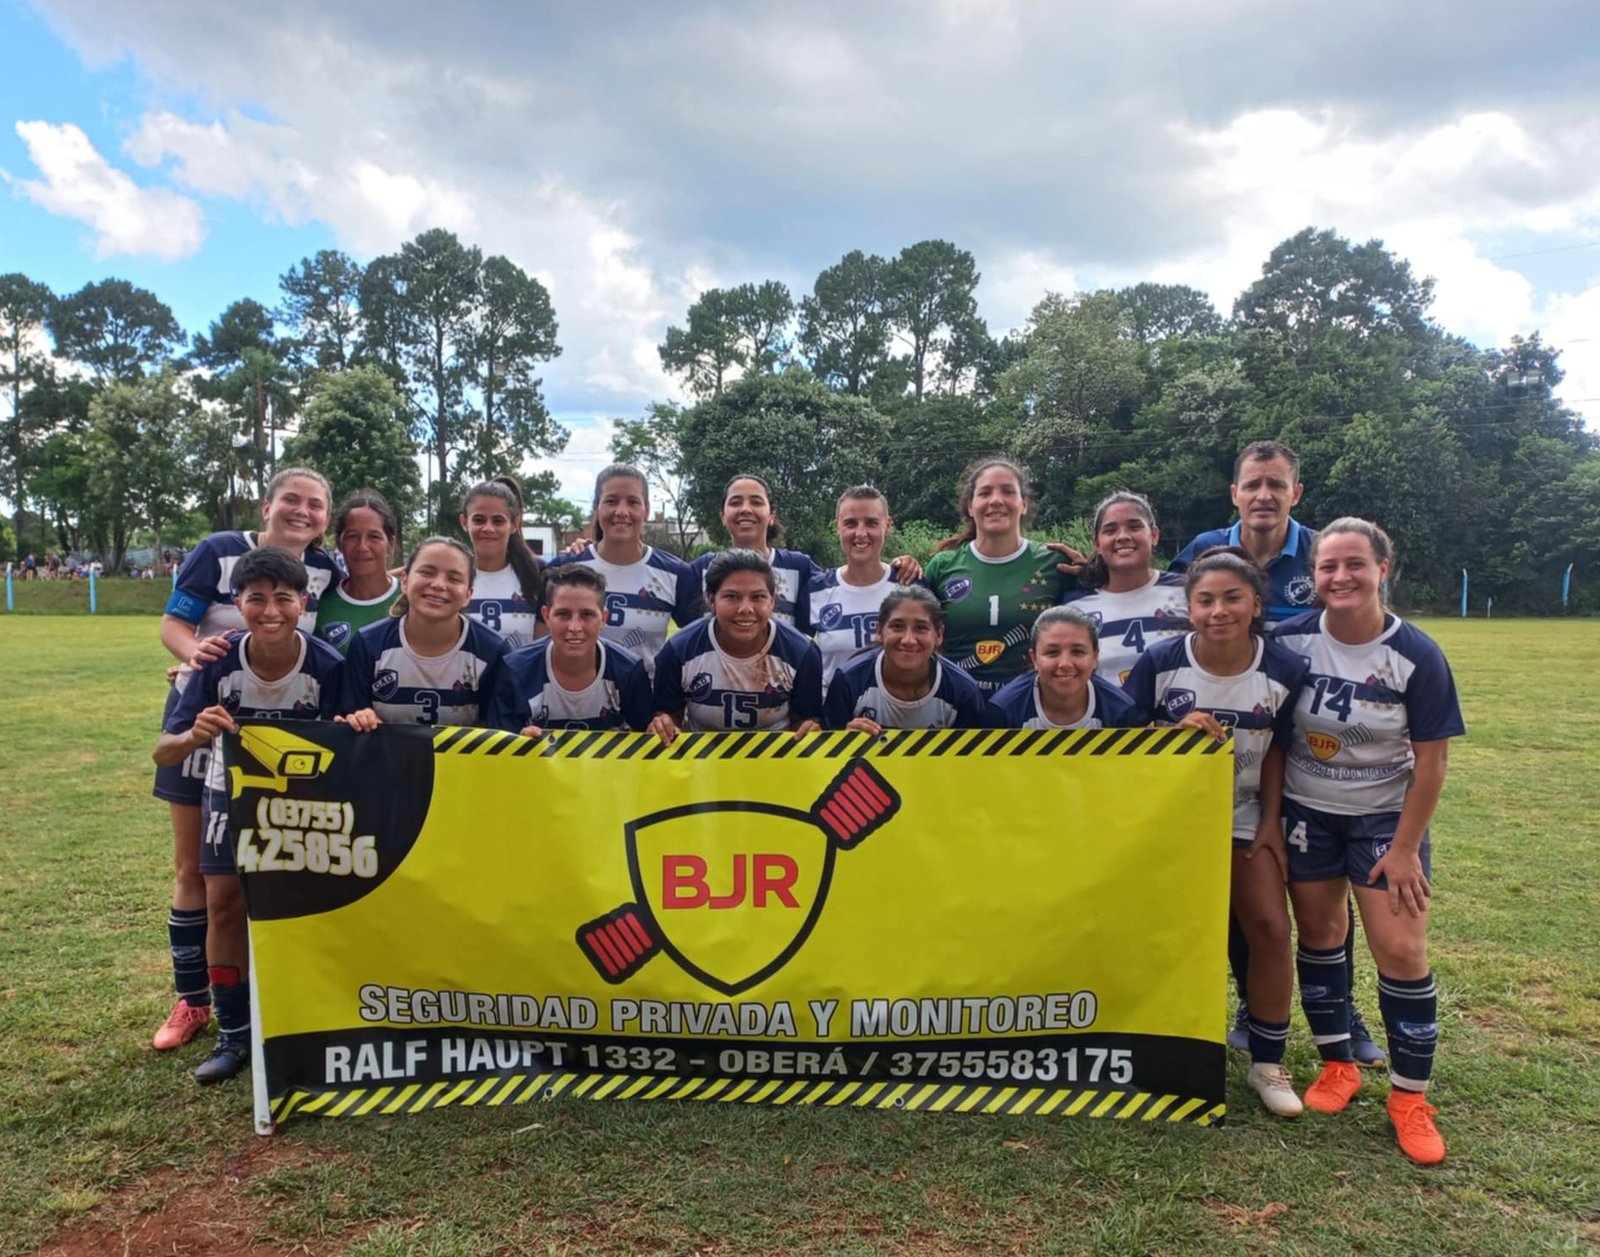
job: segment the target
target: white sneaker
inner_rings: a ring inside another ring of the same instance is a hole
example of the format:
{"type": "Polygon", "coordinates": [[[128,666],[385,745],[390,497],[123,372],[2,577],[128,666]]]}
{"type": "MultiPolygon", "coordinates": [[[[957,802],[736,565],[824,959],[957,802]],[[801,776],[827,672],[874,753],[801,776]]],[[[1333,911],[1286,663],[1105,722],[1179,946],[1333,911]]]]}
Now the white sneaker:
{"type": "Polygon", "coordinates": [[[1295,1091],[1290,1073],[1281,1063],[1258,1063],[1251,1064],[1247,1077],[1248,1085],[1257,1092],[1267,1110],[1280,1117],[1298,1117],[1303,1111],[1302,1101],[1295,1091]]]}

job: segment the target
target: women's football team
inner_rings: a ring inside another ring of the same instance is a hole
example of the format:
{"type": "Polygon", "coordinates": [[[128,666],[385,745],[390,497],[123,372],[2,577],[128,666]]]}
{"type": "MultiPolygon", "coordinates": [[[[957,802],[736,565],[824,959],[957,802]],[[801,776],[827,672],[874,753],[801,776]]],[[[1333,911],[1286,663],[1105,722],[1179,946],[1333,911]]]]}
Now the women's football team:
{"type": "Polygon", "coordinates": [[[459,522],[470,543],[428,536],[404,559],[403,576],[390,574],[399,536],[395,512],[371,489],[355,490],[331,510],[338,563],[318,547],[330,524],[330,485],[309,468],[286,468],[269,483],[258,533],[223,532],[204,539],[182,566],[160,638],[178,661],[156,757],[156,794],[171,804],[177,883],[168,928],[178,1001],[154,1042],[171,1049],[194,1037],[216,1010],[217,1048],[195,1071],[201,1082],[231,1078],[249,1063],[249,1001],[242,897],[227,829],[218,739],[236,720],[280,716],[341,719],[359,732],[384,723],[485,725],[540,738],[553,729],[647,729],[669,744],[682,732],[1015,728],[1045,730],[1172,726],[1234,740],[1231,906],[1248,944],[1249,1084],[1272,1114],[1339,1113],[1362,1084],[1353,1062],[1345,903],[1352,890],[1377,967],[1392,1090],[1387,1101],[1401,1150],[1420,1164],[1444,1159],[1443,1143],[1425,1098],[1437,1037],[1436,990],[1427,958],[1431,821],[1444,781],[1449,739],[1464,734],[1453,678],[1438,645],[1384,605],[1393,552],[1389,537],[1375,523],[1341,518],[1316,535],[1309,565],[1319,607],[1266,630],[1266,576],[1240,548],[1219,546],[1190,563],[1182,575],[1157,570],[1152,505],[1136,492],[1113,492],[1095,509],[1090,557],[1023,534],[1032,503],[1023,469],[1005,458],[982,459],[960,481],[959,531],[938,546],[925,571],[910,556],[884,561],[893,523],[884,494],[866,485],[848,490],[839,501],[836,524],[846,564],[820,568],[807,554],[785,549],[770,485],[742,474],[725,485],[722,520],[735,545],[689,564],[645,542],[650,510],[644,474],[629,466],[608,467],[593,493],[592,539],[542,565],[522,537],[522,495],[509,477],[479,483],[467,492],[459,522]],[[1283,1063],[1296,975],[1303,1009],[1324,1064],[1301,1096],[1283,1063]]]}

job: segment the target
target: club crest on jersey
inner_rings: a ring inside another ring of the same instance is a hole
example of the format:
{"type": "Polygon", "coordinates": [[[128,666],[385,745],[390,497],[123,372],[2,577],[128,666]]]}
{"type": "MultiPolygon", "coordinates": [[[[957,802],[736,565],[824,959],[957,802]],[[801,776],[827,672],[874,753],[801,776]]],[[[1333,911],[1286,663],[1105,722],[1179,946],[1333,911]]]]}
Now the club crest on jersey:
{"type": "Polygon", "coordinates": [[[843,617],[843,605],[836,603],[829,603],[822,607],[816,619],[816,627],[821,630],[830,630],[836,627],[843,617]]]}
{"type": "Polygon", "coordinates": [[[1316,759],[1320,761],[1326,761],[1334,757],[1341,748],[1340,739],[1334,735],[1317,732],[1309,732],[1306,739],[1307,745],[1316,759]]]}
{"type": "Polygon", "coordinates": [[[708,697],[713,687],[713,680],[709,672],[700,672],[693,676],[687,690],[688,698],[698,702],[708,697]]]}
{"type": "Polygon", "coordinates": [[[660,951],[700,983],[731,997],[775,975],[801,948],[821,915],[839,851],[850,851],[896,816],[901,797],[874,765],[858,760],[843,767],[807,810],[767,803],[729,800],[697,803],[659,810],[633,819],[623,826],[634,899],[577,927],[576,944],[606,982],[620,985],[660,951]]]}
{"type": "Polygon", "coordinates": [[[976,644],[974,652],[980,664],[987,666],[1001,658],[1005,650],[1005,642],[997,640],[989,639],[980,641],[976,644]]]}
{"type": "Polygon", "coordinates": [[[372,685],[373,696],[377,699],[386,701],[394,697],[398,690],[399,681],[398,672],[393,669],[380,669],[374,675],[372,685]]]}
{"type": "Polygon", "coordinates": [[[1298,576],[1291,579],[1284,587],[1286,597],[1290,604],[1298,606],[1309,606],[1313,600],[1314,586],[1312,579],[1306,576],[1298,576]]]}
{"type": "Polygon", "coordinates": [[[1098,633],[1103,623],[1104,619],[1103,613],[1099,611],[1091,611],[1087,613],[1087,617],[1093,625],[1098,633]]]}
{"type": "Polygon", "coordinates": [[[335,622],[327,625],[325,632],[325,640],[337,647],[342,645],[351,636],[351,627],[348,623],[340,622],[335,622]]]}
{"type": "Polygon", "coordinates": [[[953,577],[943,583],[941,593],[945,601],[953,603],[961,601],[970,595],[972,587],[971,580],[965,577],[953,577]]]}
{"type": "Polygon", "coordinates": [[[1163,701],[1163,707],[1169,717],[1175,720],[1180,719],[1194,709],[1197,698],[1193,690],[1178,688],[1167,691],[1163,701]]]}

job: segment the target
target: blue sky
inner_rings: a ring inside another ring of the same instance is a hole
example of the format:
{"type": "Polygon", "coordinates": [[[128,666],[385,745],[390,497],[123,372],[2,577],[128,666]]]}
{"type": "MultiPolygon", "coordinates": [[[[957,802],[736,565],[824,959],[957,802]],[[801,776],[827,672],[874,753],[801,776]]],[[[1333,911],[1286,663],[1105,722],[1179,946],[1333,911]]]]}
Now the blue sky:
{"type": "Polygon", "coordinates": [[[1005,0],[819,0],[804,11],[703,0],[670,6],[620,1],[601,13],[560,6],[390,0],[199,7],[179,0],[0,0],[0,271],[20,270],[62,292],[114,274],[156,291],[193,333],[239,296],[275,303],[278,275],[317,248],[339,247],[364,260],[435,224],[518,262],[551,287],[565,352],[545,373],[548,404],[575,432],[557,467],[574,496],[603,460],[608,420],[675,393],[654,357],[662,332],[706,286],[779,278],[798,293],[850,248],[889,253],[927,235],[953,239],[978,257],[980,311],[996,331],[1020,325],[1045,292],[1155,279],[1199,285],[1225,310],[1276,242],[1308,224],[1381,239],[1437,281],[1436,319],[1483,345],[1538,328],[1564,352],[1567,398],[1594,422],[1600,413],[1600,11],[1588,0],[1536,0],[1508,35],[1502,6],[1475,0],[1320,4],[1254,0],[1132,0],[1121,6],[1005,0]]]}

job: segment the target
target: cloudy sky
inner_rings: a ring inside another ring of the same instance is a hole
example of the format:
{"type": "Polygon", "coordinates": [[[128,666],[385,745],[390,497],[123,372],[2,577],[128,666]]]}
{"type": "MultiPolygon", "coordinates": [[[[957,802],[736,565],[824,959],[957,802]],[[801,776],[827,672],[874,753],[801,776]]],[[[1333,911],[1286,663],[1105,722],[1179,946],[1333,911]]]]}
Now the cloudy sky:
{"type": "Polygon", "coordinates": [[[1382,240],[1437,281],[1436,319],[1484,346],[1539,328],[1563,353],[1569,402],[1600,423],[1600,2],[1528,0],[1514,10],[1477,0],[1122,0],[814,0],[804,5],[705,0],[597,5],[419,0],[214,4],[196,0],[0,0],[0,272],[19,269],[63,292],[113,274],[156,290],[193,332],[242,295],[276,303],[278,275],[316,248],[340,247],[365,260],[436,224],[523,265],[551,288],[565,353],[545,371],[548,402],[575,435],[559,466],[569,490],[585,497],[604,455],[606,420],[673,393],[654,352],[663,330],[703,288],[778,277],[798,293],[850,248],[885,253],[934,235],[973,251],[981,268],[980,310],[995,331],[1018,326],[1042,294],[1153,279],[1196,284],[1226,310],[1278,241],[1309,224],[1382,240]]]}

